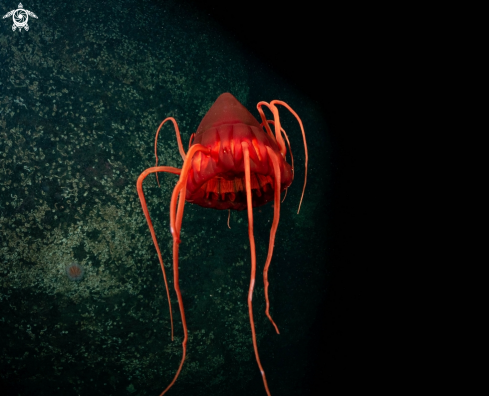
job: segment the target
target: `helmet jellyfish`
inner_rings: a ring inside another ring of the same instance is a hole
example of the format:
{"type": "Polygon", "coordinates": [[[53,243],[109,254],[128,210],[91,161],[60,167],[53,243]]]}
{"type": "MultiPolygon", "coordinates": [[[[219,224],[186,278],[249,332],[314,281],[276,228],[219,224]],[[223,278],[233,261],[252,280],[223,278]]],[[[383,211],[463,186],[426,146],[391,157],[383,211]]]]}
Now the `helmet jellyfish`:
{"type": "Polygon", "coordinates": [[[181,226],[185,201],[209,208],[224,210],[247,210],[248,218],[248,228],[251,256],[251,277],[248,294],[248,307],[254,351],[267,395],[271,396],[258,352],[252,306],[252,297],[255,283],[256,263],[255,244],[253,230],[253,207],[261,206],[273,200],[274,204],[274,214],[270,235],[268,253],[263,273],[266,304],[266,314],[278,334],[279,330],[269,313],[268,283],[268,270],[271,262],[280,213],[281,193],[289,187],[294,177],[293,159],[291,154],[291,165],[285,161],[286,149],[283,135],[287,141],[290,150],[290,144],[287,136],[281,125],[277,105],[285,106],[295,117],[301,128],[305,151],[305,177],[299,209],[303,198],[306,184],[308,156],[305,134],[301,120],[294,110],[283,101],[274,100],[269,103],[259,101],[257,108],[261,118],[262,124],[230,93],[223,93],[216,101],[202,120],[195,134],[190,137],[188,153],[184,152],[178,126],[174,118],[166,118],[160,125],[155,136],[155,147],[156,165],[145,170],[139,177],[137,183],[137,190],[158,256],[165,283],[170,310],[172,338],[173,341],[173,324],[170,298],[164,265],[144,196],[142,185],[144,179],[151,173],[166,172],[181,175],[173,191],[170,206],[170,225],[173,242],[173,259],[174,287],[177,295],[182,321],[184,336],[182,344],[183,352],[180,365],[172,381],[160,396],[164,394],[173,386],[181,371],[185,360],[188,335],[182,297],[179,286],[179,275],[178,260],[181,226]],[[182,169],[158,165],[156,146],[159,131],[166,121],[173,121],[179,150],[184,162],[182,169]],[[273,113],[273,120],[267,120],[261,106],[267,107],[273,113]],[[275,134],[271,131],[270,124],[274,127],[275,134]]]}

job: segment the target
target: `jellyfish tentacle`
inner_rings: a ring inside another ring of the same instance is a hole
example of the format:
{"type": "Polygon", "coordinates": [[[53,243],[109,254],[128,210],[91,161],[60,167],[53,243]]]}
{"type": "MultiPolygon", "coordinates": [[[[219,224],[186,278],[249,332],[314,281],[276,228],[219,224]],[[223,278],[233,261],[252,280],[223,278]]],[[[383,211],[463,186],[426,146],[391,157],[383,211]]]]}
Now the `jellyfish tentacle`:
{"type": "MultiPolygon", "coordinates": [[[[278,100],[273,100],[269,103],[262,101],[257,104],[258,111],[262,120],[261,124],[265,129],[268,135],[275,139],[279,147],[281,154],[285,159],[286,149],[285,144],[281,134],[283,132],[287,141],[289,144],[289,151],[290,149],[290,143],[288,142],[288,138],[281,126],[277,104],[283,106],[288,109],[291,114],[296,118],[300,126],[303,138],[305,155],[305,171],[303,188],[297,214],[299,213],[305,191],[307,181],[308,159],[308,151],[305,133],[302,121],[296,112],[285,102],[278,100]],[[272,113],[274,117],[273,123],[271,120],[267,120],[263,111],[262,106],[267,107],[272,113]],[[275,126],[275,138],[274,136],[268,124],[270,123],[275,126]]],[[[292,154],[291,155],[292,160],[293,162],[292,154]]],[[[293,163],[292,164],[292,170],[293,168],[293,163]]]]}
{"type": "Polygon", "coordinates": [[[150,173],[164,172],[176,174],[180,174],[181,170],[177,168],[165,166],[158,167],[149,168],[142,172],[137,181],[137,189],[139,197],[145,217],[147,221],[150,231],[158,256],[163,275],[168,300],[171,323],[171,338],[173,342],[173,322],[171,304],[169,289],[167,281],[166,273],[161,253],[156,237],[154,229],[149,213],[143,190],[143,181],[150,173]]]}
{"type": "Polygon", "coordinates": [[[247,142],[242,142],[241,145],[242,145],[244,161],[245,179],[247,201],[248,223],[248,231],[250,243],[251,259],[251,273],[249,290],[248,295],[248,305],[253,344],[256,360],[259,367],[262,378],[267,395],[267,396],[271,396],[268,386],[264,370],[261,363],[259,356],[257,345],[255,327],[253,316],[252,300],[255,281],[256,267],[256,253],[253,229],[253,211],[251,191],[251,181],[250,162],[249,147],[247,142]]]}
{"type": "Polygon", "coordinates": [[[269,302],[268,289],[269,285],[268,276],[268,272],[273,254],[276,232],[278,227],[280,215],[280,196],[281,176],[278,158],[271,148],[267,146],[267,151],[272,163],[274,171],[274,178],[275,182],[274,191],[274,215],[270,233],[269,246],[268,253],[263,273],[264,285],[264,290],[266,302],[266,308],[265,312],[275,329],[277,334],[280,334],[277,326],[271,317],[269,310],[269,302]]]}
{"type": "MultiPolygon", "coordinates": [[[[182,143],[179,129],[178,125],[176,121],[173,117],[168,117],[162,121],[157,130],[155,137],[155,155],[156,159],[155,166],[156,168],[158,165],[157,146],[157,142],[159,134],[159,133],[163,125],[168,121],[172,121],[175,130],[179,151],[184,161],[185,161],[186,156],[182,143]]],[[[156,173],[156,177],[159,188],[160,186],[158,177],[158,173],[156,173]]]]}
{"type": "Polygon", "coordinates": [[[174,288],[177,295],[181,317],[184,336],[182,343],[182,358],[178,369],[172,381],[160,395],[163,396],[173,385],[176,381],[183,367],[186,355],[186,347],[188,340],[188,332],[185,315],[183,301],[179,284],[179,244],[181,243],[180,236],[181,227],[185,202],[188,173],[190,169],[194,155],[199,152],[210,153],[209,149],[202,145],[196,144],[191,147],[188,152],[181,170],[180,177],[173,191],[170,206],[170,227],[173,239],[173,260],[174,288]]]}
{"type": "Polygon", "coordinates": [[[283,106],[289,110],[299,123],[301,130],[303,138],[304,147],[305,155],[305,171],[303,188],[299,205],[297,214],[299,213],[300,209],[303,199],[306,185],[307,181],[308,161],[308,151],[305,133],[302,121],[296,112],[286,103],[282,101],[278,100],[274,100],[270,102],[270,105],[277,109],[276,112],[274,111],[275,120],[277,121],[279,116],[278,114],[278,110],[275,105],[278,104],[283,106]]]}

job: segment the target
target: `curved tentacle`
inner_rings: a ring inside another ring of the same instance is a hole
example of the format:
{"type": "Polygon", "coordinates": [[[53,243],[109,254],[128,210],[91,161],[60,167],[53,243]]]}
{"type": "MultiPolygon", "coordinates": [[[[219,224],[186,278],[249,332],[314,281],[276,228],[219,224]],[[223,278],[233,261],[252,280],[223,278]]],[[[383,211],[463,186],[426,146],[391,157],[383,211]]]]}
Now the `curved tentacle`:
{"type": "MultiPolygon", "coordinates": [[[[302,122],[300,118],[294,110],[285,102],[278,100],[272,100],[269,105],[267,102],[259,102],[257,106],[262,122],[266,129],[268,134],[271,135],[272,133],[268,124],[269,120],[267,120],[261,107],[263,105],[267,107],[274,114],[275,134],[276,140],[282,155],[285,159],[285,145],[281,133],[283,131],[288,142],[288,138],[283,129],[281,128],[279,114],[276,105],[277,104],[281,105],[287,108],[297,120],[300,126],[303,138],[305,154],[305,173],[302,193],[297,213],[299,213],[301,205],[303,200],[307,179],[308,156],[308,152],[306,138],[302,122]]],[[[290,142],[289,144],[289,150],[290,148],[290,142]]],[[[292,152],[291,157],[292,159],[292,152]]]]}
{"type": "MultiPolygon", "coordinates": [[[[300,126],[302,133],[304,145],[305,155],[305,172],[303,188],[299,206],[297,214],[299,213],[303,198],[307,181],[308,154],[307,143],[302,121],[295,111],[286,103],[282,101],[278,100],[274,100],[270,102],[270,106],[276,109],[276,113],[274,110],[273,112],[276,117],[275,122],[278,118],[278,110],[275,105],[278,104],[283,106],[287,108],[297,120],[300,126]]],[[[276,126],[276,134],[277,132],[277,123],[276,126]]]]}
{"type": "Polygon", "coordinates": [[[271,136],[273,136],[261,106],[266,106],[272,113],[274,117],[275,133],[274,137],[279,147],[282,157],[285,158],[286,149],[284,141],[281,135],[281,128],[279,115],[278,110],[273,104],[273,100],[269,105],[267,102],[262,101],[257,104],[257,108],[259,112],[260,116],[262,120],[262,124],[264,125],[267,132],[271,136]]]}
{"type": "Polygon", "coordinates": [[[278,159],[276,155],[271,148],[267,146],[266,148],[273,165],[275,185],[274,188],[274,215],[270,233],[269,246],[268,253],[263,273],[264,283],[264,288],[266,303],[266,308],[265,313],[275,328],[277,334],[280,334],[277,326],[271,317],[269,310],[269,302],[268,289],[269,285],[268,278],[268,271],[273,254],[276,232],[278,227],[280,215],[280,197],[281,175],[278,159]]]}
{"type": "Polygon", "coordinates": [[[249,290],[248,295],[248,305],[253,344],[256,360],[259,367],[262,378],[267,395],[267,396],[271,396],[266,379],[265,373],[261,364],[258,351],[256,336],[255,326],[253,317],[252,300],[255,281],[256,267],[256,254],[253,230],[253,212],[251,190],[251,179],[250,164],[249,147],[247,142],[243,142],[241,143],[243,151],[245,176],[247,202],[248,222],[248,231],[250,243],[251,259],[251,273],[249,290]]]}
{"type": "Polygon", "coordinates": [[[143,211],[149,227],[150,231],[158,256],[163,275],[165,286],[167,293],[171,323],[171,337],[173,341],[173,321],[172,314],[171,303],[165,268],[163,262],[160,249],[157,241],[154,229],[149,213],[144,195],[142,183],[143,184],[144,179],[150,174],[153,173],[162,172],[166,172],[176,174],[180,174],[181,170],[180,169],[166,166],[159,167],[155,167],[146,169],[139,177],[137,181],[137,188],[138,194],[142,207],[143,211]]]}
{"type": "MultiPolygon", "coordinates": [[[[179,151],[181,155],[183,160],[185,161],[186,156],[182,143],[179,129],[178,125],[176,121],[173,117],[167,117],[167,118],[163,120],[157,130],[155,137],[155,154],[156,160],[155,167],[158,167],[157,144],[158,136],[160,131],[162,127],[166,122],[170,120],[173,123],[176,134],[179,151]]],[[[156,177],[159,188],[160,186],[158,177],[158,173],[156,173],[156,177]]]]}
{"type": "MultiPolygon", "coordinates": [[[[283,133],[285,137],[289,148],[289,152],[291,157],[291,167],[293,175],[294,175],[294,161],[290,143],[288,136],[283,128],[281,128],[281,132],[283,133]]],[[[273,124],[271,125],[275,125],[275,124],[274,120],[266,120],[267,122],[273,124]]]]}
{"type": "MultiPolygon", "coordinates": [[[[291,148],[290,142],[288,136],[283,128],[281,128],[281,131],[284,135],[286,139],[288,145],[289,151],[291,158],[291,167],[293,178],[295,174],[294,171],[294,163],[293,154],[291,148]]],[[[287,189],[286,187],[284,196],[281,202],[283,203],[285,200],[287,194],[288,188],[287,189]]],[[[274,120],[266,120],[267,123],[274,125],[274,120]]],[[[263,122],[261,125],[263,126],[263,122]]]]}
{"type": "Polygon", "coordinates": [[[201,151],[210,155],[210,150],[204,146],[197,144],[191,147],[188,152],[180,173],[180,177],[173,191],[170,207],[170,227],[173,239],[173,261],[174,283],[174,288],[177,295],[181,316],[184,337],[182,343],[182,358],[178,369],[172,381],[160,395],[164,395],[173,385],[176,381],[183,367],[186,355],[186,347],[188,339],[188,333],[184,308],[183,301],[179,284],[179,264],[178,266],[179,255],[180,233],[186,194],[186,187],[188,175],[194,155],[201,151]],[[177,205],[177,198],[178,200],[178,208],[177,205]]]}

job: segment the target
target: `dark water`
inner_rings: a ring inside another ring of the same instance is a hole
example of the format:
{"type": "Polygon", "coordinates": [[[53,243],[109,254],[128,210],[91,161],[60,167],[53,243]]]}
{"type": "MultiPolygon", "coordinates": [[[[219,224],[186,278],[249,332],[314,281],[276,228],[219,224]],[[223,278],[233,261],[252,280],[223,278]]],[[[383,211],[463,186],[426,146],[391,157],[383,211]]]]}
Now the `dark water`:
{"type": "MultiPolygon", "coordinates": [[[[12,18],[2,20],[0,42],[0,378],[6,395],[118,395],[122,394],[157,395],[170,383],[180,362],[182,333],[179,310],[171,278],[170,283],[176,338],[171,342],[168,306],[159,264],[136,191],[136,180],[143,170],[154,165],[154,135],[159,122],[169,115],[178,120],[185,148],[203,116],[221,93],[230,92],[256,116],[256,102],[277,99],[287,102],[303,120],[309,148],[308,184],[301,212],[297,215],[304,174],[304,150],[299,127],[292,115],[282,112],[282,125],[290,138],[295,164],[295,179],[283,204],[270,273],[271,313],[282,334],[276,335],[264,312],[262,269],[266,258],[273,210],[270,204],[254,210],[257,251],[257,279],[253,302],[259,351],[272,395],[300,395],[310,353],[306,348],[318,301],[323,297],[327,243],[322,236],[327,223],[327,203],[323,199],[330,184],[329,149],[325,124],[312,103],[236,44],[216,26],[190,8],[171,1],[163,5],[147,1],[119,1],[99,2],[90,0],[67,4],[53,1],[31,1],[23,6],[39,17],[29,17],[29,31],[11,31],[12,18]],[[83,268],[83,278],[75,282],[67,276],[66,267],[75,262],[83,268]]],[[[246,212],[231,213],[231,230],[226,225],[228,213],[186,204],[180,252],[180,280],[189,331],[188,355],[181,375],[167,395],[265,395],[251,341],[247,304],[250,269],[250,256],[246,212]]],[[[145,192],[168,273],[172,279],[168,204],[177,176],[160,174],[161,189],[151,175],[145,182],[145,192]]],[[[167,126],[161,131],[158,147],[160,165],[182,167],[173,129],[167,126]]],[[[14,6],[2,5],[2,16],[14,6]]]]}

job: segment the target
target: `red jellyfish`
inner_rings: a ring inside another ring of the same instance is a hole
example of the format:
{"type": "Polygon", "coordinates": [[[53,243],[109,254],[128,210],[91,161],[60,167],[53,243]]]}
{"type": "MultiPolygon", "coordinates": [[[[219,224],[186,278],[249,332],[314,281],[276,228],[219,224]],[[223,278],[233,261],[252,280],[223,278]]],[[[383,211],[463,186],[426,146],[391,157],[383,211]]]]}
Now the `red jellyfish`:
{"type": "Polygon", "coordinates": [[[305,134],[301,119],[291,107],[282,101],[274,100],[269,103],[259,101],[257,108],[261,118],[262,124],[230,93],[222,93],[211,107],[190,139],[188,153],[184,152],[178,126],[174,118],[168,117],[159,126],[155,139],[156,166],[145,170],[139,177],[137,183],[137,190],[158,256],[165,283],[169,305],[173,341],[173,325],[170,298],[164,265],[148,210],[142,186],[144,180],[150,173],[165,172],[181,175],[173,191],[170,206],[170,223],[173,240],[173,260],[174,286],[177,296],[181,315],[184,335],[182,344],[183,354],[179,367],[172,381],[160,396],[165,394],[173,385],[181,372],[185,360],[188,335],[184,307],[179,284],[179,273],[178,260],[181,226],[185,201],[207,208],[222,210],[248,210],[248,228],[251,256],[251,276],[248,294],[248,307],[254,351],[267,395],[271,395],[260,359],[257,346],[252,306],[252,299],[255,281],[256,265],[255,243],[253,232],[253,207],[261,206],[273,200],[274,204],[274,215],[270,234],[268,254],[263,273],[266,304],[266,314],[278,334],[279,330],[269,314],[268,281],[268,271],[272,257],[275,238],[280,216],[281,193],[291,185],[294,174],[292,153],[290,166],[286,161],[286,148],[283,135],[287,141],[290,150],[290,145],[287,135],[281,126],[277,104],[283,106],[295,116],[301,128],[305,151],[305,175],[299,210],[304,194],[307,177],[308,154],[305,134]],[[182,169],[165,166],[157,166],[158,160],[156,149],[158,134],[163,124],[168,121],[172,121],[175,129],[179,150],[184,162],[182,169]],[[263,105],[273,113],[273,120],[267,120],[262,109],[263,105]],[[275,134],[271,131],[270,124],[274,127],[275,134]]]}

